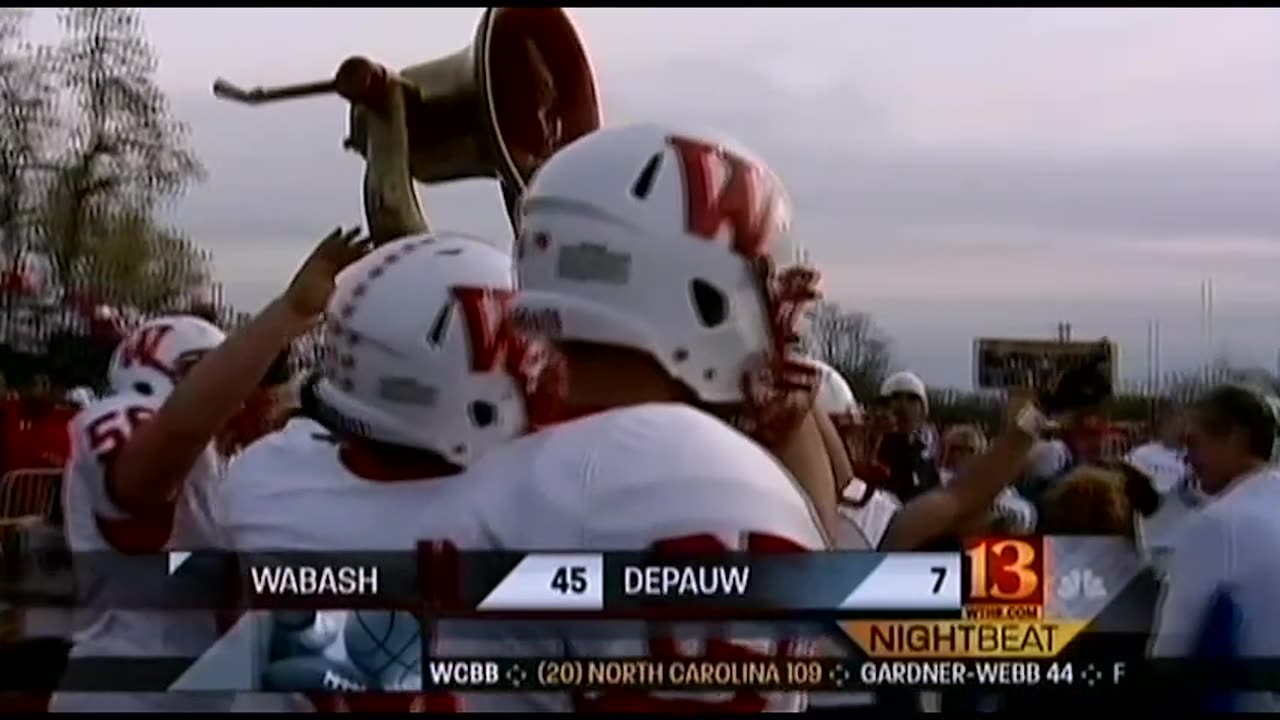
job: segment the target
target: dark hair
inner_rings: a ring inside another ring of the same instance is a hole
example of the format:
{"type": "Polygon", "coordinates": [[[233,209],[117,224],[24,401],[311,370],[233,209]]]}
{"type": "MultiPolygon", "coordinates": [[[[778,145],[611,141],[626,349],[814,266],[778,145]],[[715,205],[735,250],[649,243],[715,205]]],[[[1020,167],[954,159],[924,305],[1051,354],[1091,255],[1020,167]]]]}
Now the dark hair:
{"type": "Polygon", "coordinates": [[[1143,470],[1127,462],[1121,461],[1113,468],[1123,476],[1125,494],[1133,510],[1144,517],[1150,517],[1158,511],[1161,503],[1161,495],[1156,489],[1152,478],[1143,470]]]}
{"type": "Polygon", "coordinates": [[[1237,385],[1225,385],[1216,387],[1205,394],[1195,405],[1198,422],[1206,433],[1215,436],[1221,436],[1236,431],[1243,433],[1246,440],[1246,448],[1250,455],[1263,460],[1269,459],[1277,433],[1277,420],[1264,398],[1257,392],[1249,388],[1237,385]]]}

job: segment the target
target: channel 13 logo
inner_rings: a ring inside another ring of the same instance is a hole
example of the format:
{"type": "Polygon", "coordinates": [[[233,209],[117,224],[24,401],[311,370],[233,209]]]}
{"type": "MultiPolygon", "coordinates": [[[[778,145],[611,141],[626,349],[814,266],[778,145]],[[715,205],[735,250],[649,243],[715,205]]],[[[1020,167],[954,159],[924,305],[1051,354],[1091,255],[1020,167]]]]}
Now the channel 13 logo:
{"type": "Polygon", "coordinates": [[[1042,538],[984,538],[967,543],[965,558],[968,582],[965,588],[966,604],[983,604],[987,603],[1037,605],[1044,604],[1044,548],[1042,538]]]}

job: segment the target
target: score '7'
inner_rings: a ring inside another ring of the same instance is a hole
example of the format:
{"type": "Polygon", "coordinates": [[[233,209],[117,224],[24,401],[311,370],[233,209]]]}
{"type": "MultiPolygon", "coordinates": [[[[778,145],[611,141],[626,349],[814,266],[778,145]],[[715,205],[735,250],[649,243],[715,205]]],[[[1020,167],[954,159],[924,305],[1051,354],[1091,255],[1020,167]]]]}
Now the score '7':
{"type": "Polygon", "coordinates": [[[939,566],[930,567],[930,570],[936,577],[932,592],[933,594],[937,594],[942,590],[946,575],[946,568],[939,566]]]}

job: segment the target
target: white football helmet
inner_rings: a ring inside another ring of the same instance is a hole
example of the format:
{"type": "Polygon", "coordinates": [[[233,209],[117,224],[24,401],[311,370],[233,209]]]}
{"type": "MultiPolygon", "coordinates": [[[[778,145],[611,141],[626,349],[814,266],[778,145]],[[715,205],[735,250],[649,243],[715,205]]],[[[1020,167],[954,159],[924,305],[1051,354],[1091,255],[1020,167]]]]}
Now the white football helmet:
{"type": "Polygon", "coordinates": [[[132,392],[153,396],[166,396],[195,363],[206,353],[222,343],[226,336],[221,329],[203,319],[188,315],[174,315],[159,317],[146,322],[127,335],[116,347],[109,363],[107,380],[112,391],[117,393],[132,392]]]}
{"type": "Polygon", "coordinates": [[[827,364],[819,361],[814,361],[821,373],[821,379],[815,401],[815,407],[841,423],[860,423],[863,419],[863,411],[851,388],[838,371],[827,364]]]}
{"type": "Polygon", "coordinates": [[[315,390],[320,412],[328,424],[362,438],[436,452],[454,464],[465,465],[488,448],[524,432],[527,412],[518,370],[528,345],[512,333],[505,314],[513,291],[511,256],[479,240],[461,235],[438,233],[408,237],[386,244],[342,272],[327,311],[322,351],[322,372],[315,390]]]}
{"type": "MultiPolygon", "coordinates": [[[[516,267],[520,288],[514,320],[520,327],[557,338],[624,347],[648,353],[706,403],[733,403],[743,400],[742,378],[751,358],[780,356],[802,318],[787,294],[778,289],[784,276],[774,270],[797,265],[800,257],[789,235],[791,207],[786,189],[767,165],[733,143],[710,134],[689,135],[653,124],[602,128],[564,147],[539,170],[524,198],[516,248],[516,267]]],[[[816,272],[805,285],[816,293],[816,272]]]]}

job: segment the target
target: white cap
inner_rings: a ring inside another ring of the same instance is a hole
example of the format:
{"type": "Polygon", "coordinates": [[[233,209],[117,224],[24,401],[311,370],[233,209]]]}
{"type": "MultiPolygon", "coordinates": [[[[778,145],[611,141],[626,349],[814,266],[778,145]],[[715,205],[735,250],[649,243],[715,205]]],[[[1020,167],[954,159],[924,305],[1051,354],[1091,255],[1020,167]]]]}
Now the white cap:
{"type": "Polygon", "coordinates": [[[920,399],[927,415],[928,411],[928,402],[925,384],[917,375],[909,371],[901,371],[890,376],[882,384],[880,390],[880,397],[887,397],[899,393],[912,395],[920,399]]]}

